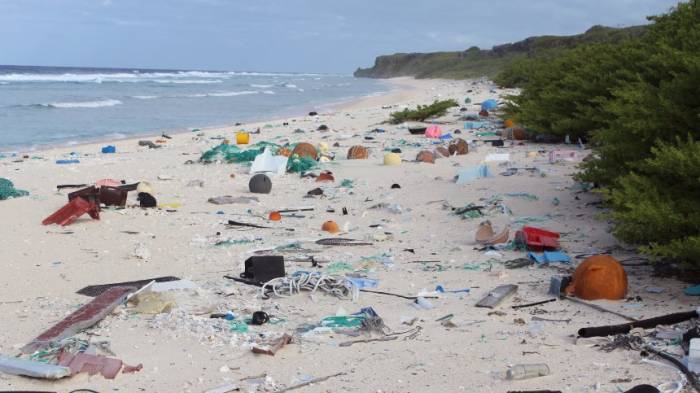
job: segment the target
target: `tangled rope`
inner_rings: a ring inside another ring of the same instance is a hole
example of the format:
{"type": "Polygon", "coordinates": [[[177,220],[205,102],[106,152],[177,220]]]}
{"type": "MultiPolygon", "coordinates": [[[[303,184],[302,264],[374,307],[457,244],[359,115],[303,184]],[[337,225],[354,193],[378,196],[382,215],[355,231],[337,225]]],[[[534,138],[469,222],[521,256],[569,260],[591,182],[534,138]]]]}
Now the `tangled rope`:
{"type": "Polygon", "coordinates": [[[263,298],[268,298],[271,293],[278,297],[288,297],[303,291],[311,291],[310,296],[312,296],[319,290],[327,293],[342,299],[346,299],[351,298],[353,302],[356,302],[359,295],[359,288],[350,280],[341,276],[326,275],[316,272],[298,271],[288,277],[281,277],[273,279],[263,284],[261,292],[263,298]]]}

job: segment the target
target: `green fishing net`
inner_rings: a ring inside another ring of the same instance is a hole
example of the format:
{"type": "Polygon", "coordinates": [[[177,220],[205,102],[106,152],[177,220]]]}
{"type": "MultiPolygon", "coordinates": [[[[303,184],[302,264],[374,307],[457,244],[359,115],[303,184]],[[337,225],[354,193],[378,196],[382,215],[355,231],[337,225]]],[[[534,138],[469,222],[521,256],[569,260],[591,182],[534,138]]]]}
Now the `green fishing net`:
{"type": "Polygon", "coordinates": [[[0,200],[5,200],[11,198],[21,197],[29,194],[27,191],[14,188],[14,184],[9,180],[4,178],[0,178],[0,200]]]}
{"type": "Polygon", "coordinates": [[[237,163],[252,162],[258,155],[262,153],[265,148],[269,148],[274,155],[280,147],[279,145],[268,142],[258,142],[250,148],[246,150],[241,150],[238,146],[226,144],[221,144],[203,153],[200,158],[200,162],[209,163],[219,161],[230,163],[237,163]]]}
{"type": "Polygon", "coordinates": [[[307,171],[317,166],[317,161],[313,159],[305,157],[298,157],[296,155],[288,160],[287,171],[291,173],[298,173],[302,172],[307,171]]]}

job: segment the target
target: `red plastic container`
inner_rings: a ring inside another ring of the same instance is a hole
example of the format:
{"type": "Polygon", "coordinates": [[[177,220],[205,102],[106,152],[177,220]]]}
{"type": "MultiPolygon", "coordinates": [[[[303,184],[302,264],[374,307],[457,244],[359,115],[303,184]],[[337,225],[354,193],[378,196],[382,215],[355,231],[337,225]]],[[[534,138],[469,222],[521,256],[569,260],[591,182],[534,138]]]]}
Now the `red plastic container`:
{"type": "Polygon", "coordinates": [[[517,233],[518,241],[526,245],[527,250],[539,252],[546,250],[558,250],[560,247],[558,240],[560,236],[559,233],[553,232],[538,228],[525,226],[517,233]]]}

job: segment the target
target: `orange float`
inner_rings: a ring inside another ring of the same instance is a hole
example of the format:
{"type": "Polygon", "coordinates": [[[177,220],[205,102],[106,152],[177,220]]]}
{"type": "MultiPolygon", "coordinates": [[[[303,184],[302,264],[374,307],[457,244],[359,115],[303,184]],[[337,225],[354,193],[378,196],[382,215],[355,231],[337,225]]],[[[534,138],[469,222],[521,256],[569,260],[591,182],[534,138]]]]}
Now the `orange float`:
{"type": "Polygon", "coordinates": [[[368,157],[368,150],[365,146],[355,145],[357,146],[352,146],[348,151],[347,155],[347,159],[367,159],[368,157]]]}
{"type": "Polygon", "coordinates": [[[433,153],[429,151],[425,150],[419,152],[416,158],[417,161],[421,162],[434,164],[435,160],[435,157],[433,153]]]}
{"type": "Polygon", "coordinates": [[[448,147],[450,155],[451,154],[452,155],[456,154],[457,155],[464,155],[468,153],[469,148],[468,144],[464,139],[458,138],[453,141],[452,141],[448,147]]]}
{"type": "Polygon", "coordinates": [[[573,275],[571,283],[567,286],[566,291],[567,295],[574,294],[576,297],[587,300],[595,300],[599,299],[616,300],[624,299],[627,293],[628,285],[627,275],[622,265],[612,257],[608,255],[596,255],[588,258],[577,267],[573,275]]]}
{"type": "Polygon", "coordinates": [[[330,220],[323,223],[321,228],[323,231],[335,234],[340,232],[340,229],[338,225],[335,221],[330,220]]]}
{"type": "Polygon", "coordinates": [[[296,145],[292,152],[292,155],[297,155],[301,157],[309,158],[315,160],[318,158],[318,153],[316,148],[309,143],[303,142],[296,145]]]}

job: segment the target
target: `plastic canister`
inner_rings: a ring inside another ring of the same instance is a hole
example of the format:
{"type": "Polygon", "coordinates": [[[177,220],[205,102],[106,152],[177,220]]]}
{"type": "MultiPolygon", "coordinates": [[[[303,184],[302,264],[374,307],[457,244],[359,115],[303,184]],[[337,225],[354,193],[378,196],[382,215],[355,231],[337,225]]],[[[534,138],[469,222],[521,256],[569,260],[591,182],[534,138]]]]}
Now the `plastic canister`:
{"type": "Polygon", "coordinates": [[[542,363],[538,364],[527,364],[513,365],[507,372],[505,377],[509,380],[520,380],[534,378],[549,375],[550,373],[550,368],[545,364],[542,363]]]}
{"type": "Polygon", "coordinates": [[[236,134],[236,143],[239,144],[247,144],[249,143],[250,135],[249,133],[243,132],[239,132],[237,133],[236,134]]]}

